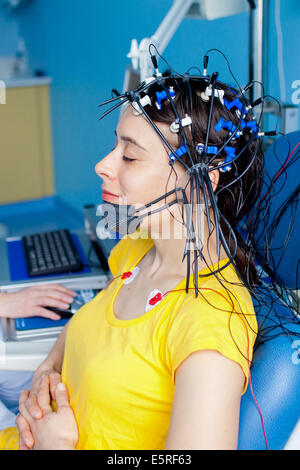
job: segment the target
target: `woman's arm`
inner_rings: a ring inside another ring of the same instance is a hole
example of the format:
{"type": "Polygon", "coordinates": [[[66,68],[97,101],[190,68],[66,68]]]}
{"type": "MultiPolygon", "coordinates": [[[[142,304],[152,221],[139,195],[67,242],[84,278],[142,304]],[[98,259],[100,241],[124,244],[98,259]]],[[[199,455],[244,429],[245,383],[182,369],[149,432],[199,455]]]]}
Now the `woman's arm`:
{"type": "Polygon", "coordinates": [[[61,373],[64,355],[65,343],[66,333],[68,324],[66,324],[63,330],[58,337],[57,340],[46,358],[41,364],[37,370],[35,375],[40,371],[46,370],[48,369],[52,369],[60,373],[61,373]]]}
{"type": "Polygon", "coordinates": [[[26,403],[26,407],[28,411],[33,417],[37,418],[41,417],[41,410],[38,404],[36,397],[37,392],[39,385],[40,380],[45,374],[49,375],[50,381],[50,390],[53,397],[55,400],[55,392],[57,384],[61,381],[61,373],[64,355],[65,341],[67,326],[66,324],[64,328],[60,334],[56,342],[46,358],[40,365],[34,374],[32,382],[30,395],[26,403]]]}
{"type": "Polygon", "coordinates": [[[239,424],[240,400],[245,378],[241,368],[238,364],[215,351],[209,350],[203,350],[191,354],[180,365],[175,376],[175,389],[171,419],[165,449],[172,449],[227,450],[237,448],[239,424]]]}
{"type": "MultiPolygon", "coordinates": [[[[27,394],[24,400],[24,396],[22,396],[22,409],[26,411],[26,416],[30,415],[33,418],[39,420],[43,417],[43,411],[39,405],[38,394],[39,389],[45,375],[49,376],[49,389],[51,398],[56,401],[56,387],[61,381],[61,373],[64,355],[66,331],[68,324],[67,324],[58,338],[55,344],[47,357],[38,368],[35,373],[32,382],[30,393],[27,394]]],[[[16,423],[18,427],[20,436],[20,448],[31,448],[34,444],[34,439],[31,430],[29,422],[24,415],[16,423]]],[[[104,290],[111,283],[111,278],[105,285],[104,290]]]]}
{"type": "MultiPolygon", "coordinates": [[[[26,409],[26,416],[30,415],[33,418],[38,420],[43,417],[43,410],[42,410],[38,400],[38,393],[40,389],[41,383],[46,375],[49,377],[49,387],[51,395],[55,401],[56,399],[56,390],[57,386],[61,381],[61,373],[63,361],[67,325],[66,325],[57,340],[47,357],[41,364],[36,371],[33,378],[30,392],[26,395],[26,399],[23,399],[22,404],[22,409],[26,409]]],[[[30,428],[29,421],[25,426],[25,415],[23,420],[16,421],[16,423],[19,430],[20,440],[20,449],[31,448],[34,444],[34,439],[30,428]]]]}

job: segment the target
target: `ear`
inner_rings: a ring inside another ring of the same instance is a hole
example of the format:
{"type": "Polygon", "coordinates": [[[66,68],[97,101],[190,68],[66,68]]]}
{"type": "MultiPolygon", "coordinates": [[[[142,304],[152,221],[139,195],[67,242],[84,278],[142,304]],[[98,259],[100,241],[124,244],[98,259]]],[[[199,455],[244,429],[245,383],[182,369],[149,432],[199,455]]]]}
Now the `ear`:
{"type": "MultiPolygon", "coordinates": [[[[213,170],[208,173],[209,175],[210,180],[212,184],[212,188],[214,192],[216,191],[219,181],[220,173],[218,169],[214,169],[216,170],[213,170]]],[[[196,188],[194,185],[193,195],[194,199],[192,200],[196,201],[196,188]]],[[[188,183],[189,188],[187,192],[188,196],[188,200],[189,198],[190,186],[190,183],[188,183]]],[[[208,193],[207,189],[206,192],[207,193],[208,193]]],[[[185,186],[184,184],[183,186],[185,186]]]]}
{"type": "Polygon", "coordinates": [[[218,169],[216,169],[214,170],[209,172],[209,176],[212,184],[213,192],[214,190],[214,193],[217,188],[219,181],[219,179],[220,173],[218,169]]]}

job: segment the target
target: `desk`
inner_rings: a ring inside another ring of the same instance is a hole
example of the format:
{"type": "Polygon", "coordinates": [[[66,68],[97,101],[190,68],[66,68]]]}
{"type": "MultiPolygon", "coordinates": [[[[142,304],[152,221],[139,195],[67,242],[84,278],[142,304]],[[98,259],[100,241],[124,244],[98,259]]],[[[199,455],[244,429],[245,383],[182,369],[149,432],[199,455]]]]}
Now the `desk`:
{"type": "MultiPolygon", "coordinates": [[[[53,276],[45,278],[29,279],[21,281],[15,281],[11,282],[7,244],[5,240],[0,240],[0,257],[1,261],[0,268],[0,291],[10,292],[39,283],[59,283],[72,289],[81,288],[87,288],[102,289],[106,283],[110,276],[101,267],[91,267],[88,273],[81,274],[75,273],[64,275],[53,276]]],[[[5,370],[35,370],[44,359],[57,339],[46,339],[39,341],[27,341],[5,342],[0,339],[0,369],[5,370]]],[[[94,251],[91,247],[90,241],[84,231],[71,232],[77,235],[86,257],[90,251],[91,253],[89,260],[94,263],[99,263],[94,251]]]]}

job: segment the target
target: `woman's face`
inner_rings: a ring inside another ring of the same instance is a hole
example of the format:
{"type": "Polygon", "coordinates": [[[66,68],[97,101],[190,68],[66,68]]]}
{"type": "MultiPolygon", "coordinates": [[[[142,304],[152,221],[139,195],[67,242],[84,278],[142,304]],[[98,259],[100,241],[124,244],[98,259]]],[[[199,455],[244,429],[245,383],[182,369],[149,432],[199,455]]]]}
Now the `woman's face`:
{"type": "MultiPolygon", "coordinates": [[[[103,200],[117,204],[124,204],[133,205],[138,208],[154,200],[180,185],[185,178],[186,171],[179,162],[175,162],[174,167],[177,174],[177,183],[175,173],[169,164],[169,150],[143,115],[135,116],[131,107],[127,107],[120,120],[116,132],[116,143],[114,149],[104,158],[96,164],[95,171],[103,180],[103,200]],[[106,190],[114,195],[107,194],[106,190]]],[[[168,125],[158,123],[157,126],[175,151],[178,147],[177,140],[177,134],[172,134],[168,125]]],[[[158,208],[166,203],[175,200],[177,195],[173,194],[167,198],[151,206],[151,210],[158,208]]],[[[151,227],[155,217],[151,216],[151,227]]],[[[175,205],[170,208],[176,212],[175,205]]]]}

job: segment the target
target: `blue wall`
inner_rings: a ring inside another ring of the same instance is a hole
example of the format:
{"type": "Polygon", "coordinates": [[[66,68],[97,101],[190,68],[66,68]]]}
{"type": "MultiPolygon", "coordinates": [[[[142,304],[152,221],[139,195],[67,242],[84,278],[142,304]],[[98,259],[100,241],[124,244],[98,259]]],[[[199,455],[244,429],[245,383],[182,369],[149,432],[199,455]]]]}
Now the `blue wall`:
{"type": "MultiPolygon", "coordinates": [[[[292,84],[295,80],[300,80],[300,56],[299,52],[300,42],[300,5],[299,0],[281,0],[281,22],[283,41],[283,56],[286,90],[286,101],[291,103],[293,91],[292,84]]],[[[278,77],[277,58],[277,43],[275,27],[275,0],[270,0],[270,21],[269,48],[268,52],[269,56],[269,91],[271,95],[280,98],[280,90],[278,77]]]]}
{"type": "Polygon", "coordinates": [[[14,16],[7,16],[4,12],[0,10],[0,56],[10,56],[15,54],[17,47],[17,43],[19,31],[18,22],[14,16]]]}
{"type": "MultiPolygon", "coordinates": [[[[153,33],[172,4],[172,0],[116,0],[109,2],[94,0],[34,0],[29,5],[16,12],[13,19],[6,18],[0,13],[0,33],[2,38],[2,30],[7,31],[4,42],[8,51],[15,47],[17,33],[24,37],[29,51],[31,69],[43,69],[53,80],[51,91],[52,128],[56,186],[57,194],[66,201],[79,208],[85,203],[100,201],[100,181],[94,173],[94,164],[112,148],[118,112],[98,123],[99,110],[97,104],[109,97],[111,88],[122,89],[124,69],[128,61],[127,56],[132,38],[140,39],[153,33]]],[[[248,80],[248,22],[247,13],[213,21],[184,20],[164,54],[172,66],[180,72],[192,65],[202,66],[202,57],[206,50],[213,47],[220,48],[230,59],[231,67],[242,85],[248,80]]],[[[297,0],[287,0],[282,3],[282,20],[284,43],[287,98],[291,98],[291,83],[300,77],[300,63],[295,46],[297,42],[300,10],[297,0]]],[[[270,93],[279,98],[274,21],[271,17],[270,48],[270,93]]],[[[223,59],[215,55],[210,62],[211,70],[218,70],[225,80],[232,82],[223,59]]],[[[270,0],[272,17],[274,0],[270,0]]],[[[0,53],[4,54],[3,43],[0,53]]]]}

